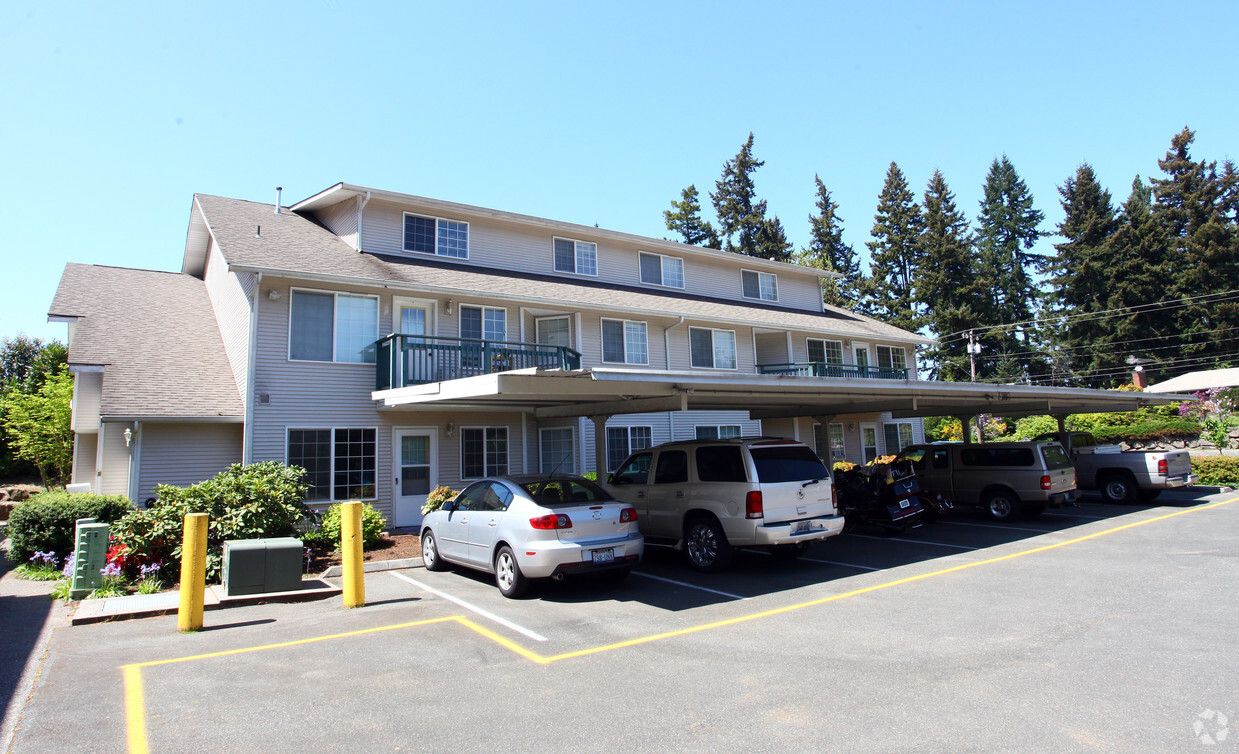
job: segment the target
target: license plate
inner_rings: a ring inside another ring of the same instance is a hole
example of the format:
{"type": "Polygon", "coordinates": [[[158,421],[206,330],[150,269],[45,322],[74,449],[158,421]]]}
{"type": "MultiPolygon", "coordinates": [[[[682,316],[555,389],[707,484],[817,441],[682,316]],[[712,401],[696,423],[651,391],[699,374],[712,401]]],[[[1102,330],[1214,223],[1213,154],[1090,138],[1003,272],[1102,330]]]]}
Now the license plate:
{"type": "Polygon", "coordinates": [[[817,521],[799,521],[792,524],[791,530],[790,534],[795,535],[812,532],[821,528],[817,521]]]}
{"type": "Polygon", "coordinates": [[[902,509],[907,509],[910,505],[909,501],[905,499],[899,501],[899,507],[902,509]]]}
{"type": "Polygon", "coordinates": [[[609,563],[614,562],[614,554],[613,549],[605,549],[599,550],[591,551],[592,561],[595,564],[609,563]]]}

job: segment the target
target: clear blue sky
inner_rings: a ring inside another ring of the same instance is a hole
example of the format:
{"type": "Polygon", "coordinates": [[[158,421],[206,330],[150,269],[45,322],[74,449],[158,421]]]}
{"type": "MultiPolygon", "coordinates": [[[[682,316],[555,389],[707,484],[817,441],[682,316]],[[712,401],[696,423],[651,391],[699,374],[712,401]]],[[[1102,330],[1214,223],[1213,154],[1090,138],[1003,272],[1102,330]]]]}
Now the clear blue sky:
{"type": "Polygon", "coordinates": [[[46,324],[46,314],[66,261],[179,270],[193,192],[271,202],[278,184],[289,204],[340,181],[662,237],[662,211],[691,182],[705,195],[751,129],[760,160],[755,186],[798,247],[806,243],[817,172],[840,203],[847,240],[863,252],[887,165],[896,160],[919,195],[935,167],[942,170],[961,207],[974,219],[988,164],[1005,152],[1028,184],[1052,231],[1062,216],[1056,188],[1086,160],[1121,202],[1134,175],[1153,174],[1173,135],[1186,125],[1197,131],[1196,157],[1238,158],[1234,34],[1239,25],[1239,2],[1010,3],[780,2],[470,3],[232,2],[80,3],[10,0],[0,5],[0,70],[4,70],[3,116],[0,120],[0,334],[64,339],[64,326],[46,324]]]}

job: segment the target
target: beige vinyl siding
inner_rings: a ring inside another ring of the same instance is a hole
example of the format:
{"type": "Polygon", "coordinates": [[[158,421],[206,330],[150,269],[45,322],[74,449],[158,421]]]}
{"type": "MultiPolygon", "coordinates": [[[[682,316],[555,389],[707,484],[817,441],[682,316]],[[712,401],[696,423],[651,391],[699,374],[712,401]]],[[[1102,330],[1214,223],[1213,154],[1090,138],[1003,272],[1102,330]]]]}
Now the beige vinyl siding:
{"type": "Polygon", "coordinates": [[[71,416],[71,430],[80,433],[97,433],[100,425],[100,407],[102,384],[105,374],[101,372],[79,372],[74,375],[73,409],[71,416]]]}
{"type": "MultiPolygon", "coordinates": [[[[469,261],[457,260],[464,264],[499,269],[639,287],[652,291],[668,290],[659,286],[648,286],[640,282],[639,251],[650,251],[684,259],[685,293],[740,301],[742,297],[741,269],[746,258],[737,255],[736,259],[696,256],[690,248],[681,253],[669,250],[646,248],[638,242],[626,243],[590,235],[585,228],[576,233],[470,216],[451,216],[406,205],[376,199],[367,204],[364,211],[361,246],[368,253],[403,254],[404,212],[469,223],[469,261]],[[555,237],[591,242],[597,245],[597,276],[555,272],[553,264],[553,241],[555,237]]],[[[815,274],[788,269],[778,271],[779,305],[810,311],[822,311],[820,285],[815,274]]],[[[430,255],[412,254],[414,258],[430,255]]]]}
{"type": "Polygon", "coordinates": [[[673,431],[673,440],[691,440],[696,438],[696,426],[740,425],[742,437],[757,437],[762,435],[762,422],[758,420],[749,420],[747,411],[684,411],[674,413],[672,417],[673,431]]]}
{"type": "Polygon", "coordinates": [[[93,485],[96,481],[96,468],[98,435],[94,433],[77,433],[74,438],[73,464],[71,474],[71,483],[77,484],[84,483],[93,485]]]}
{"type": "MultiPolygon", "coordinates": [[[[658,445],[672,440],[672,413],[641,413],[612,416],[606,423],[607,428],[639,426],[647,426],[651,428],[651,445],[658,445]]],[[[594,422],[587,418],[582,418],[580,422],[584,448],[584,460],[583,471],[587,472],[594,471],[595,445],[594,422]]]]}
{"type": "Polygon", "coordinates": [[[325,227],[355,249],[360,249],[357,227],[357,199],[350,199],[325,208],[317,213],[315,217],[325,227]]]}
{"type": "Polygon", "coordinates": [[[670,370],[688,370],[709,373],[717,372],[743,374],[751,374],[756,372],[756,362],[754,357],[752,328],[738,324],[732,325],[721,325],[686,320],[684,324],[672,330],[670,338],[671,359],[670,370]],[[716,330],[729,330],[734,332],[736,344],[736,369],[692,368],[689,328],[696,328],[716,330]]]}
{"type": "Polygon", "coordinates": [[[154,496],[154,487],[159,484],[186,486],[211,478],[232,464],[241,462],[242,450],[242,424],[213,424],[147,423],[141,426],[141,448],[137,503],[154,496]]]}
{"type": "Polygon", "coordinates": [[[209,244],[204,280],[237,389],[243,400],[250,399],[247,395],[250,336],[250,314],[253,289],[256,283],[256,275],[230,273],[213,239],[209,244]]]}
{"type": "MultiPolygon", "coordinates": [[[[845,460],[854,463],[863,464],[864,460],[860,429],[861,424],[876,424],[878,448],[881,454],[886,454],[883,424],[895,421],[912,423],[913,444],[925,443],[924,427],[922,418],[892,419],[890,412],[877,413],[840,415],[830,419],[831,423],[842,424],[844,429],[844,444],[845,460]]],[[[813,443],[813,427],[816,422],[810,418],[799,419],[801,434],[801,440],[809,444],[813,443]]]]}
{"type": "Polygon", "coordinates": [[[123,430],[133,428],[133,424],[128,422],[103,422],[101,430],[103,446],[101,450],[102,462],[97,470],[98,487],[98,494],[129,496],[130,448],[126,447],[123,430]]]}

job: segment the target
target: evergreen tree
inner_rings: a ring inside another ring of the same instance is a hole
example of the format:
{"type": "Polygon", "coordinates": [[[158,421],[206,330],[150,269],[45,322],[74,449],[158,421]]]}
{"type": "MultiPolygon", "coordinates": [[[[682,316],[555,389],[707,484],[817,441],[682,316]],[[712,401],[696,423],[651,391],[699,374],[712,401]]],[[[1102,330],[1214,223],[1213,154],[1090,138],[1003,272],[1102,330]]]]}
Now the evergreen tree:
{"type": "Polygon", "coordinates": [[[1048,266],[1050,287],[1049,304],[1054,313],[1069,316],[1067,320],[1052,327],[1048,338],[1055,356],[1060,356],[1054,370],[1077,374],[1086,373],[1112,367],[1122,357],[1104,345],[1112,340],[1112,319],[1107,317],[1089,317],[1109,308],[1109,299],[1115,285],[1122,283],[1113,279],[1110,241],[1119,227],[1110,193],[1099,184],[1091,166],[1084,164],[1058,189],[1065,217],[1058,227],[1058,234],[1066,241],[1055,245],[1056,253],[1048,266]]]}
{"type": "Polygon", "coordinates": [[[701,210],[698,192],[694,184],[682,190],[680,201],[671,201],[672,209],[663,212],[667,229],[680,234],[683,243],[718,249],[722,246],[712,225],[707,221],[703,221],[700,215],[701,210]]]}
{"type": "Polygon", "coordinates": [[[874,240],[867,243],[871,256],[871,274],[865,287],[862,310],[892,325],[914,332],[921,326],[921,317],[913,297],[913,282],[921,238],[924,228],[924,218],[902,172],[894,161],[889,166],[879,201],[871,234],[874,240]]]}
{"type": "Polygon", "coordinates": [[[1033,320],[1040,295],[1032,280],[1032,272],[1043,268],[1044,260],[1030,250],[1043,234],[1038,227],[1044,218],[1043,213],[1033,208],[1032,194],[1005,155],[1000,159],[995,159],[987,175],[978,220],[978,246],[982,281],[990,293],[984,310],[994,324],[1012,324],[1012,329],[991,331],[985,338],[999,355],[1006,354],[1010,357],[998,361],[1015,367],[1015,373],[1001,368],[995,376],[1004,379],[1014,379],[1042,374],[1047,370],[1044,360],[1032,355],[1036,347],[1036,333],[1032,326],[1014,324],[1033,320]]]}
{"type": "Polygon", "coordinates": [[[824,302],[829,305],[849,309],[856,307],[861,274],[859,262],[852,246],[844,242],[842,236],[842,218],[837,215],[838,206],[818,175],[814,175],[817,191],[816,205],[818,213],[809,217],[810,227],[810,241],[808,247],[796,254],[796,261],[800,264],[818,269],[840,273],[844,277],[837,279],[823,279],[822,284],[824,302]]]}
{"type": "Polygon", "coordinates": [[[750,131],[748,138],[735,158],[726,162],[720,178],[716,183],[716,191],[710,194],[719,224],[719,235],[722,241],[722,248],[728,251],[789,262],[791,246],[782,232],[781,223],[768,221],[766,217],[767,203],[763,200],[757,200],[752,174],[766,163],[753,157],[753,135],[750,131]]]}
{"type": "Polygon", "coordinates": [[[982,297],[975,264],[973,239],[967,219],[955,204],[955,199],[940,171],[935,170],[924,193],[924,232],[920,241],[920,252],[914,287],[915,298],[924,308],[924,320],[930,332],[942,341],[926,354],[935,364],[935,378],[950,381],[962,381],[970,378],[971,368],[966,339],[945,337],[982,325],[974,305],[982,297]]]}

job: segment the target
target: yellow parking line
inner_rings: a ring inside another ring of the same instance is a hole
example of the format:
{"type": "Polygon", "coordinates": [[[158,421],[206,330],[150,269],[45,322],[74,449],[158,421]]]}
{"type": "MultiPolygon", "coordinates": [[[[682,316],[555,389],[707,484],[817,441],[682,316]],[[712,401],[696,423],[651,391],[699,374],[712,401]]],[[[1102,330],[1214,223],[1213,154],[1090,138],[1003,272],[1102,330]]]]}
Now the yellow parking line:
{"type": "Polygon", "coordinates": [[[283,648],[386,631],[450,622],[455,622],[532,662],[546,664],[649,643],[766,618],[911,583],[1060,548],[1194,512],[1215,508],[1237,502],[1239,497],[1224,501],[1182,510],[1148,519],[1137,521],[1079,537],[984,560],[961,564],[927,573],[916,575],[805,602],[662,633],[627,640],[606,645],[549,656],[540,655],[462,616],[452,616],[405,623],[292,641],[126,665],[121,667],[124,681],[129,750],[135,754],[146,754],[149,750],[145,725],[142,668],[283,648]]]}

